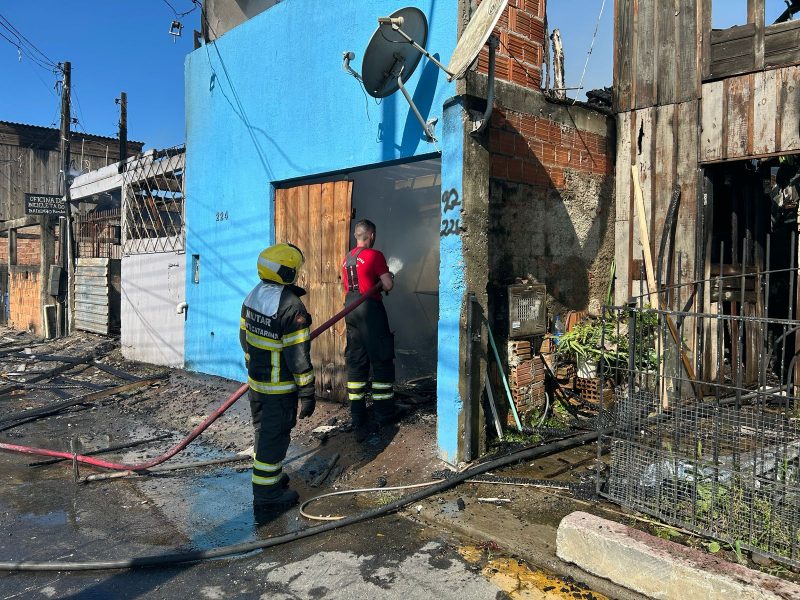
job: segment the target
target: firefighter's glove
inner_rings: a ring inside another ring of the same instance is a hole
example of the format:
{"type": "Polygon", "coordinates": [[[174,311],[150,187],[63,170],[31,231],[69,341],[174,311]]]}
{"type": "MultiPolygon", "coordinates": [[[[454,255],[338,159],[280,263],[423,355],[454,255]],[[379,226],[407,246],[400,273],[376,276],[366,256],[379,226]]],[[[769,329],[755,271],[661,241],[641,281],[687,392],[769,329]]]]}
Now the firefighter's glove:
{"type": "Polygon", "coordinates": [[[312,416],[315,409],[316,401],[314,394],[309,396],[305,396],[300,398],[301,408],[299,414],[299,418],[303,419],[312,416]]]}

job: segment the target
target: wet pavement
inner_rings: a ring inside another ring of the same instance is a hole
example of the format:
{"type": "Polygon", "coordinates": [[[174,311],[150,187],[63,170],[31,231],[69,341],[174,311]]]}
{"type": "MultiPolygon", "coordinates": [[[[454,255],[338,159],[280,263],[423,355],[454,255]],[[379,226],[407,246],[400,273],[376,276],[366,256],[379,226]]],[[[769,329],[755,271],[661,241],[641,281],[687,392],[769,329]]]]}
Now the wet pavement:
{"type": "MultiPolygon", "coordinates": [[[[569,583],[534,577],[529,567],[495,548],[471,549],[446,530],[393,515],[247,555],[173,567],[110,571],[0,573],[0,598],[394,598],[530,598],[591,597],[569,583]]],[[[266,524],[258,524],[252,512],[248,462],[89,483],[77,483],[69,461],[47,466],[29,466],[40,457],[0,452],[0,561],[29,562],[112,560],[216,547],[272,537],[314,524],[299,516],[297,507],[266,524]]],[[[68,451],[71,439],[79,452],[135,440],[163,438],[138,448],[102,455],[111,460],[134,462],[160,454],[177,441],[238,385],[233,382],[175,371],[163,384],[80,411],[51,416],[2,432],[0,440],[68,451]]],[[[356,445],[344,430],[322,440],[309,432],[323,423],[341,423],[346,415],[341,406],[321,404],[314,418],[297,426],[286,467],[303,499],[343,487],[372,487],[378,478],[392,485],[424,480],[438,465],[433,448],[433,419],[423,413],[400,428],[373,435],[363,446],[356,445]],[[310,485],[334,454],[342,455],[333,475],[318,489],[310,485]]],[[[230,457],[253,442],[247,403],[242,401],[172,463],[230,457]]],[[[397,497],[380,494],[372,497],[338,498],[317,503],[309,510],[319,514],[351,514],[397,497]]],[[[46,404],[45,390],[32,389],[0,399],[0,409],[6,414],[46,404]]],[[[117,365],[143,376],[151,374],[152,368],[117,361],[117,365]]],[[[79,478],[98,471],[81,466],[79,478]]]]}

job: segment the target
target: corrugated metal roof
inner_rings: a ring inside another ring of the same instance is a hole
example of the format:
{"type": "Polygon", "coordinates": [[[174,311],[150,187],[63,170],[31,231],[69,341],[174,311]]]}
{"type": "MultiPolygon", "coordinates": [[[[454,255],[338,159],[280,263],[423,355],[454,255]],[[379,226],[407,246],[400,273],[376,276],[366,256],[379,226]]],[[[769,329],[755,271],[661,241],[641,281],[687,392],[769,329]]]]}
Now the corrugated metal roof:
{"type": "MultiPolygon", "coordinates": [[[[13,127],[22,127],[40,130],[48,130],[56,133],[60,132],[58,128],[14,122],[10,121],[0,120],[0,126],[5,125],[13,127]]],[[[80,132],[72,130],[73,135],[76,135],[84,137],[88,139],[106,140],[118,142],[118,138],[93,134],[80,132]]],[[[144,142],[132,140],[128,140],[128,143],[144,145],[144,142]]]]}

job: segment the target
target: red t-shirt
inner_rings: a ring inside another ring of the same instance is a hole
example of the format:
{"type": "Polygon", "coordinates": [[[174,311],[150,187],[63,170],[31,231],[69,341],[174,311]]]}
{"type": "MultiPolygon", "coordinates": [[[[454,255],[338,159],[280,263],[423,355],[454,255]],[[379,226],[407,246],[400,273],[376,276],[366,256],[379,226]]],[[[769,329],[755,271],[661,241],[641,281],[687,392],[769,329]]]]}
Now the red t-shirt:
{"type": "MultiPolygon", "coordinates": [[[[364,247],[358,255],[356,269],[358,277],[358,283],[359,291],[363,294],[377,284],[381,276],[390,272],[384,256],[380,251],[364,247]]],[[[349,287],[348,272],[345,259],[342,263],[342,279],[345,291],[349,291],[349,287]]],[[[381,299],[380,291],[371,296],[376,299],[381,299]]],[[[350,256],[354,256],[359,249],[355,248],[350,251],[350,256]]]]}

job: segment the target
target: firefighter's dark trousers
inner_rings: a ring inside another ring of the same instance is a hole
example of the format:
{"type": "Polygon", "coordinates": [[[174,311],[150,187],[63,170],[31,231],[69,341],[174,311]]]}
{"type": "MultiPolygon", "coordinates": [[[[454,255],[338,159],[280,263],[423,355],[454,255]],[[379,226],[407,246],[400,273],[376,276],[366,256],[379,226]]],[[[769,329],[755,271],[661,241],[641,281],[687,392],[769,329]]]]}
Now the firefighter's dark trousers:
{"type": "Polygon", "coordinates": [[[290,432],[296,423],[298,400],[297,393],[285,395],[269,395],[258,393],[251,389],[249,395],[252,418],[255,431],[255,453],[252,477],[254,498],[273,496],[279,490],[283,473],[282,467],[290,442],[290,432]]]}
{"type": "MultiPolygon", "coordinates": [[[[390,418],[395,413],[393,386],[395,378],[394,351],[394,337],[389,328],[387,313],[383,304],[380,300],[369,299],[345,317],[347,328],[346,358],[348,373],[348,396],[350,401],[353,424],[360,427],[366,419],[366,404],[365,399],[371,368],[372,374],[372,395],[376,416],[379,421],[390,418]]],[[[360,297],[359,292],[349,292],[345,304],[349,304],[360,297]]]]}

